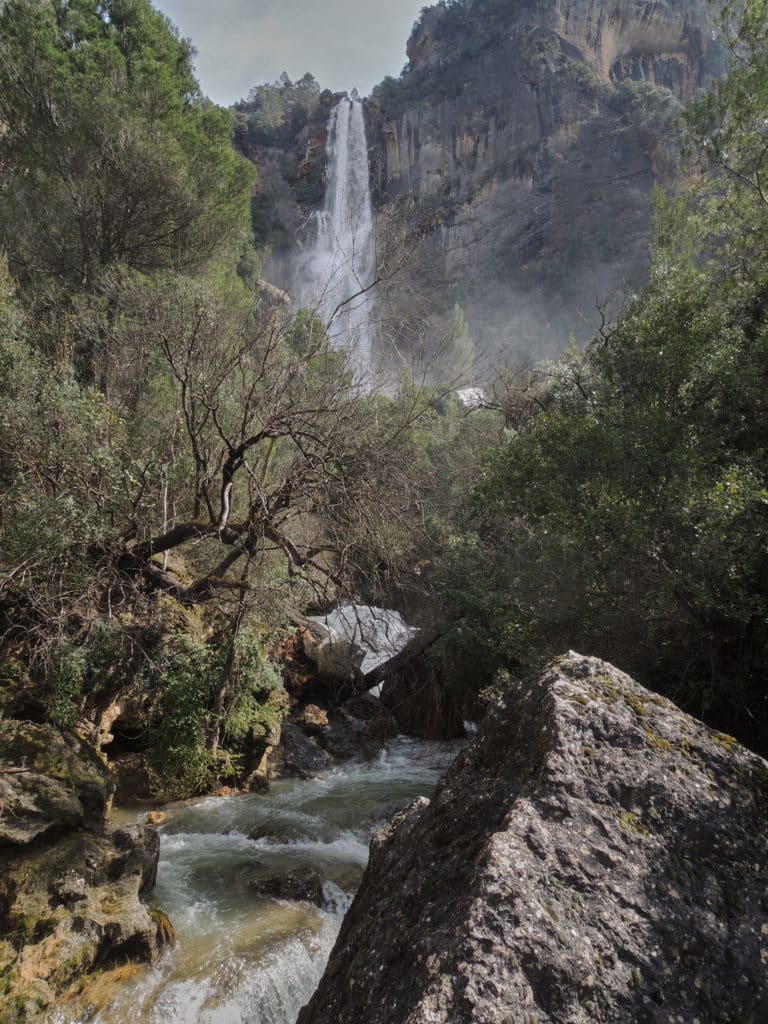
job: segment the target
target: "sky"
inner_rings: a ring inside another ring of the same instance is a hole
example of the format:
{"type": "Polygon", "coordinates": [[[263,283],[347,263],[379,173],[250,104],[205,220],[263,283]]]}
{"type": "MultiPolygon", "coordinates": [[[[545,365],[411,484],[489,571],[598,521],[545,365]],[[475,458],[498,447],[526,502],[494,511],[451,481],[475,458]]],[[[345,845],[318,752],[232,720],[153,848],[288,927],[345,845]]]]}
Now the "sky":
{"type": "Polygon", "coordinates": [[[248,0],[155,0],[155,5],[177,25],[182,36],[191,38],[197,50],[196,67],[203,93],[221,105],[229,105],[247,95],[253,85],[274,80],[285,70],[294,81],[309,70],[323,87],[342,92],[356,87],[363,96],[388,74],[397,76],[406,62],[405,46],[412,26],[426,0],[248,0]]]}

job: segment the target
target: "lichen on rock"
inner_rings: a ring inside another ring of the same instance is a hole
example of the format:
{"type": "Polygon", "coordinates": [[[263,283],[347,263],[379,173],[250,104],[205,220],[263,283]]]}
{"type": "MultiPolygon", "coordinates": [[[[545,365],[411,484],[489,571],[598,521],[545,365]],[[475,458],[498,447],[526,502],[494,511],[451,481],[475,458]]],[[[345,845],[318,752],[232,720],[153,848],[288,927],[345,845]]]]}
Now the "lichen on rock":
{"type": "Polygon", "coordinates": [[[570,653],[550,665],[540,678],[509,690],[447,774],[431,802],[419,801],[377,833],[361,888],[346,919],[317,993],[299,1017],[300,1024],[366,1022],[370,1024],[510,1024],[624,1024],[697,1020],[702,1024],[768,1019],[768,857],[766,763],[599,660],[570,653]]]}
{"type": "Polygon", "coordinates": [[[108,770],[96,752],[75,737],[51,726],[7,720],[0,722],[0,749],[3,761],[0,777],[0,1000],[0,1024],[41,1020],[59,995],[74,985],[81,985],[89,972],[117,963],[153,959],[165,937],[144,901],[155,883],[160,841],[156,830],[146,825],[108,829],[104,820],[112,786],[108,770]]]}

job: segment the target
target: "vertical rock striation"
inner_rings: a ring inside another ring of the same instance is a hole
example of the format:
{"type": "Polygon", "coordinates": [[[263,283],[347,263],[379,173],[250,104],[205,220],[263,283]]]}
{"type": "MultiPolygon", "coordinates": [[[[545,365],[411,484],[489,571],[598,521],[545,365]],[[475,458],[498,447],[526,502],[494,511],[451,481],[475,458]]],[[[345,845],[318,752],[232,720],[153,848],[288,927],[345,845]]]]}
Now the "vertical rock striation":
{"type": "Polygon", "coordinates": [[[571,333],[581,340],[591,336],[597,317],[594,303],[614,297],[614,309],[628,289],[641,282],[647,265],[652,184],[670,184],[676,173],[676,153],[669,126],[681,104],[722,67],[721,51],[713,42],[707,0],[669,0],[665,2],[552,0],[547,3],[468,0],[424,9],[408,43],[409,62],[399,81],[389,79],[376,89],[367,109],[372,128],[375,195],[380,207],[408,196],[415,204],[414,225],[426,238],[426,261],[419,266],[415,281],[440,313],[460,302],[485,355],[527,353],[536,358],[563,349],[571,333]]]}

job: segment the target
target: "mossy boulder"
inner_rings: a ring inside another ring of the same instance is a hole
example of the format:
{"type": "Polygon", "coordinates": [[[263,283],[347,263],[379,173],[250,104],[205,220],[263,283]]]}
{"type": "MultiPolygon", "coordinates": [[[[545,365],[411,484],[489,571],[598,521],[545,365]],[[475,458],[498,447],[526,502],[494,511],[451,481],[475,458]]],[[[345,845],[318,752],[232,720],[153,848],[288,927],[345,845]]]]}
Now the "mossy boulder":
{"type": "Polygon", "coordinates": [[[50,726],[16,721],[0,721],[0,1012],[0,1024],[45,1020],[57,997],[73,985],[81,985],[91,971],[128,960],[152,960],[163,940],[157,922],[143,902],[155,883],[160,837],[149,825],[107,830],[105,816],[113,783],[98,753],[74,736],[50,726]]]}
{"type": "Polygon", "coordinates": [[[52,726],[12,720],[0,720],[0,845],[25,845],[48,833],[81,827],[98,828],[103,824],[112,788],[109,772],[94,750],[74,736],[52,726]]]}
{"type": "Polygon", "coordinates": [[[155,883],[160,840],[155,830],[147,826],[133,826],[102,834],[81,830],[71,832],[51,843],[44,841],[9,853],[0,882],[0,1023],[38,1020],[47,1012],[59,995],[97,969],[135,960],[152,961],[161,946],[158,924],[143,899],[155,883]]]}

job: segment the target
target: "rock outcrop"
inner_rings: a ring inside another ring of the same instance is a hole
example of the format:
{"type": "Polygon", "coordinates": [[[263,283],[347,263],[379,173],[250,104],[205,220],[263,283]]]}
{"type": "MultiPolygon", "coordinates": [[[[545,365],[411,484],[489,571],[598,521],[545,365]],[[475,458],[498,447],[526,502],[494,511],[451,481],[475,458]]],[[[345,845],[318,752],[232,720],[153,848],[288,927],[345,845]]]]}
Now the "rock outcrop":
{"type": "Polygon", "coordinates": [[[0,845],[23,846],[49,833],[82,826],[91,827],[99,826],[103,821],[111,791],[109,777],[95,752],[73,736],[67,736],[51,726],[6,720],[0,722],[0,756],[5,763],[0,768],[0,845]]]}
{"type": "Polygon", "coordinates": [[[727,736],[711,731],[602,661],[570,654],[552,663],[539,680],[508,691],[448,773],[431,802],[419,800],[376,835],[362,886],[345,921],[318,992],[299,1017],[300,1024],[441,1024],[599,1024],[649,1024],[662,1021],[707,1024],[768,1019],[768,764],[727,736]]]}
{"type": "Polygon", "coordinates": [[[155,884],[160,836],[148,825],[108,830],[104,821],[113,786],[107,769],[92,747],[51,726],[8,720],[0,721],[0,970],[0,1023],[41,1019],[59,994],[82,980],[90,970],[129,960],[152,960],[162,939],[157,920],[143,900],[155,884]]]}
{"type": "Polygon", "coordinates": [[[398,734],[396,721],[375,697],[364,694],[352,698],[338,706],[321,707],[311,704],[297,709],[282,727],[280,742],[270,754],[267,764],[270,777],[309,778],[341,761],[359,758],[370,759],[378,753],[386,741],[398,734]]]}
{"type": "Polygon", "coordinates": [[[617,3],[553,0],[546,3],[465,0],[424,9],[408,43],[409,62],[400,80],[386,79],[367,103],[375,193],[380,208],[406,197],[413,203],[409,216],[425,239],[425,256],[413,265],[414,282],[435,311],[449,313],[457,301],[463,308],[472,332],[486,357],[527,353],[536,358],[562,350],[571,335],[589,340],[599,320],[594,301],[614,298],[613,308],[644,279],[648,257],[652,184],[670,184],[676,176],[675,110],[722,68],[722,51],[712,40],[710,8],[705,0],[669,0],[652,4],[621,0],[617,3]]]}

